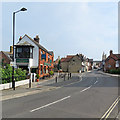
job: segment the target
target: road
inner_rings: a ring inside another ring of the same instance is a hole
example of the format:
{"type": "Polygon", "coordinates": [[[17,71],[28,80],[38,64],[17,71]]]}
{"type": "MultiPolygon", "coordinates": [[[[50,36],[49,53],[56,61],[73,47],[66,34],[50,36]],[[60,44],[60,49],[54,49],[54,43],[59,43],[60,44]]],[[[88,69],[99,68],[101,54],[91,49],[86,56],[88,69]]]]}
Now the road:
{"type": "Polygon", "coordinates": [[[3,101],[2,103],[3,107],[2,110],[3,118],[100,118],[105,118],[103,117],[110,118],[115,118],[118,114],[118,103],[119,99],[118,84],[118,77],[113,77],[103,74],[98,71],[91,71],[93,72],[86,73],[81,76],[79,75],[81,74],[72,74],[72,78],[68,81],[66,77],[66,81],[61,82],[52,84],[48,84],[47,86],[53,86],[56,88],[55,89],[45,92],[35,94],[13,99],[3,101]]]}

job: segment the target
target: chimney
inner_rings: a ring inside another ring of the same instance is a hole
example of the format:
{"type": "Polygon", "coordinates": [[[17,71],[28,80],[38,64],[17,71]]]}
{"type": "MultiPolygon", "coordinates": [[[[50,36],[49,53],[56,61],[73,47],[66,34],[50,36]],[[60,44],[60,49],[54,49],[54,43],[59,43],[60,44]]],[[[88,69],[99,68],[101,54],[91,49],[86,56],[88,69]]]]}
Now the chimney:
{"type": "Polygon", "coordinates": [[[10,53],[13,53],[13,46],[10,46],[10,53]]]}
{"type": "Polygon", "coordinates": [[[19,41],[22,39],[22,36],[20,36],[19,41]]]}
{"type": "Polygon", "coordinates": [[[39,37],[37,34],[35,39],[34,37],[34,40],[39,43],[40,38],[39,37]]]}
{"type": "Polygon", "coordinates": [[[112,49],[111,51],[110,49],[110,55],[114,54],[113,53],[112,49]]]}

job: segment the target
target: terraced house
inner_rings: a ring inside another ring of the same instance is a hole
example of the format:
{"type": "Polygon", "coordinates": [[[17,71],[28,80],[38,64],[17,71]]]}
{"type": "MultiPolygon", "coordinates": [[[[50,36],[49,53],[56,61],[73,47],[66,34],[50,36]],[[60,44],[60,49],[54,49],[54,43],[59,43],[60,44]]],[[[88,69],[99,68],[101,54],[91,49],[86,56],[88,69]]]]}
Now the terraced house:
{"type": "Polygon", "coordinates": [[[38,73],[41,78],[45,76],[48,76],[49,75],[49,71],[53,69],[54,65],[53,67],[54,54],[53,51],[49,51],[43,47],[43,46],[39,44],[40,39],[38,35],[33,39],[29,37],[29,36],[25,34],[24,36],[19,38],[19,42],[15,45],[15,59],[17,67],[22,68],[30,71],[28,72],[31,73],[29,72],[34,73],[38,73]]]}

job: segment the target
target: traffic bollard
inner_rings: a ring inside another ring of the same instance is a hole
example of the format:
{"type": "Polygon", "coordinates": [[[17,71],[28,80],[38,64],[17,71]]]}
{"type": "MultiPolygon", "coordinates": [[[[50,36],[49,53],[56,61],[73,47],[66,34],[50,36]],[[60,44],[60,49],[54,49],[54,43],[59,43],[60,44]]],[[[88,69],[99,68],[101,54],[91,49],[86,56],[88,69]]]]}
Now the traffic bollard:
{"type": "Polygon", "coordinates": [[[68,74],[68,81],[69,79],[69,72],[68,74]]]}
{"type": "Polygon", "coordinates": [[[31,79],[29,79],[29,88],[31,88],[31,79]]]}
{"type": "Polygon", "coordinates": [[[70,79],[71,77],[71,72],[70,74],[70,79]]]}
{"type": "Polygon", "coordinates": [[[55,81],[57,84],[57,78],[56,76],[55,81]]]}
{"type": "Polygon", "coordinates": [[[65,80],[65,74],[64,76],[64,82],[65,80]]]}

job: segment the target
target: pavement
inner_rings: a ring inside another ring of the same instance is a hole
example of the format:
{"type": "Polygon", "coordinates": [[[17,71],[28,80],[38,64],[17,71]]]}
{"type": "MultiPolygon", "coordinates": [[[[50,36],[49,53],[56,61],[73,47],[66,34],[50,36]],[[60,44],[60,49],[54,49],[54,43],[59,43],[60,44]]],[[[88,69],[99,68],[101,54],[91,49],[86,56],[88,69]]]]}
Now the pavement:
{"type": "MultiPolygon", "coordinates": [[[[73,74],[71,79],[67,80],[67,76],[65,82],[63,79],[59,79],[57,83],[56,83],[51,80],[48,82],[40,83],[45,85],[41,85],[43,88],[43,86],[47,88],[56,88],[45,92],[41,92],[17,98],[10,99],[4,100],[2,102],[3,109],[2,114],[3,114],[3,118],[89,118],[98,118],[107,117],[111,118],[115,118],[119,117],[118,110],[118,108],[117,110],[119,104],[117,104],[119,95],[118,92],[118,81],[117,77],[113,77],[103,74],[102,74],[98,71],[91,71],[91,72],[83,74],[73,74]]],[[[35,90],[38,91],[42,91],[40,90],[35,90]]]]}
{"type": "MultiPolygon", "coordinates": [[[[13,88],[10,89],[2,90],[2,101],[5,100],[16,98],[17,98],[30,95],[39,93],[44,92],[46,92],[54,89],[58,89],[60,87],[54,86],[46,86],[49,84],[55,84],[53,83],[57,84],[56,83],[55,79],[57,75],[57,80],[58,84],[61,84],[62,81],[64,81],[63,78],[58,78],[58,73],[55,73],[55,75],[53,77],[44,79],[43,81],[43,79],[38,82],[33,82],[31,86],[31,88],[29,88],[29,84],[25,85],[21,85],[21,86],[15,88],[15,90],[11,89],[13,88]]],[[[80,76],[82,75],[81,73],[80,76]]],[[[67,80],[67,75],[66,78],[67,80]]]]}
{"type": "Polygon", "coordinates": [[[54,83],[55,81],[55,79],[56,75],[53,76],[53,77],[42,80],[41,80],[38,82],[34,82],[31,84],[31,88],[29,88],[29,84],[23,85],[20,86],[15,88],[15,90],[11,89],[13,88],[10,89],[2,90],[2,100],[6,100],[20,97],[29,95],[34,94],[45,91],[49,91],[49,90],[54,88],[55,87],[50,87],[44,86],[51,83],[54,83]]]}

